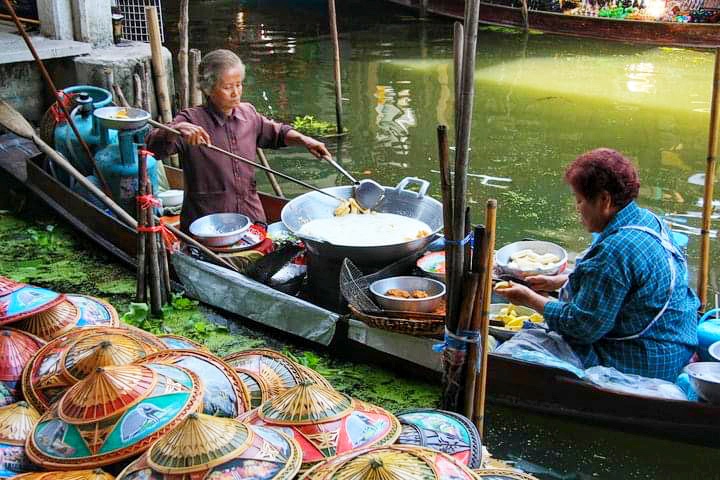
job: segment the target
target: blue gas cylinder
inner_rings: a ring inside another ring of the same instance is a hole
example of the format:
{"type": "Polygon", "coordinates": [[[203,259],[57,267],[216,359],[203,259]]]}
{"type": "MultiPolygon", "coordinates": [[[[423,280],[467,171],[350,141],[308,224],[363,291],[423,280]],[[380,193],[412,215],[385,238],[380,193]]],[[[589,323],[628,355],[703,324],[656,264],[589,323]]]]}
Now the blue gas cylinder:
{"type": "MultiPolygon", "coordinates": [[[[107,135],[108,130],[101,126],[101,141],[106,145],[99,150],[95,156],[96,163],[111,190],[113,199],[131,215],[136,216],[136,197],[138,189],[138,150],[144,146],[144,138],[150,127],[146,126],[135,130],[123,130],[118,132],[118,143],[109,143],[107,135]]],[[[148,155],[146,160],[148,176],[151,182],[153,193],[157,192],[158,179],[157,166],[157,161],[152,155],[148,155]]]]}
{"type": "MultiPolygon", "coordinates": [[[[77,105],[70,113],[82,139],[84,139],[93,154],[102,146],[100,128],[97,121],[92,113],[95,109],[110,105],[112,101],[112,94],[107,90],[92,86],[80,85],[67,88],[62,91],[67,95],[75,95],[74,100],[77,105]]],[[[83,175],[91,175],[95,173],[89,160],[84,150],[67,121],[61,121],[56,126],[54,132],[54,143],[55,149],[68,159],[83,175]]],[[[110,143],[117,143],[117,132],[112,130],[108,132],[110,143]]],[[[67,177],[60,178],[67,183],[67,177]]]]}
{"type": "Polygon", "coordinates": [[[720,340],[720,319],[716,318],[716,317],[720,316],[720,308],[716,308],[708,311],[702,316],[697,327],[698,343],[698,353],[703,361],[711,361],[715,360],[708,354],[708,348],[714,343],[720,340]]]}

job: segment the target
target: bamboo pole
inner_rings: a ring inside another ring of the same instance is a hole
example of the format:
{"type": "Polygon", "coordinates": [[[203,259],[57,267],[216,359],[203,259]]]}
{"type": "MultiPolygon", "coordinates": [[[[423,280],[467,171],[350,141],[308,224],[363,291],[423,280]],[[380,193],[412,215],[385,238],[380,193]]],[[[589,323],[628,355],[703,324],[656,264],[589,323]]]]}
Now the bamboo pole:
{"type": "Polygon", "coordinates": [[[330,27],[334,52],[334,70],[335,90],[336,112],[336,117],[337,133],[340,134],[344,132],[342,121],[343,112],[342,101],[341,71],[340,66],[340,54],[336,13],[335,0],[328,0],[330,23],[330,27]]]}
{"type": "MultiPolygon", "coordinates": [[[[275,175],[269,171],[265,170],[268,180],[276,196],[283,198],[285,198],[281,187],[275,175]]],[[[270,165],[262,149],[258,147],[257,150],[257,156],[263,166],[269,169],[270,165]]]]}
{"type": "MultiPolygon", "coordinates": [[[[474,253],[472,261],[472,274],[476,276],[478,280],[474,285],[475,289],[473,297],[474,302],[469,324],[466,329],[475,332],[480,331],[482,306],[485,293],[485,279],[488,253],[487,242],[488,240],[486,228],[482,225],[477,225],[474,230],[475,245],[474,246],[474,253]]],[[[470,344],[468,350],[466,376],[465,374],[464,405],[463,412],[468,419],[472,419],[474,410],[475,386],[476,383],[479,351],[478,344],[470,344]]]]}
{"type": "Polygon", "coordinates": [[[197,49],[190,49],[189,53],[190,75],[190,106],[198,106],[203,104],[204,100],[202,90],[200,89],[199,74],[199,66],[202,56],[201,51],[197,49]]]}
{"type": "Polygon", "coordinates": [[[145,94],[143,98],[143,109],[148,112],[152,112],[151,105],[151,87],[153,86],[151,76],[151,72],[152,68],[150,62],[143,62],[142,66],[143,66],[142,72],[145,88],[145,94]]]}
{"type": "Polygon", "coordinates": [[[480,376],[476,379],[473,412],[473,420],[482,438],[484,434],[484,419],[486,395],[487,367],[488,360],[489,316],[489,309],[492,293],[492,270],[494,262],[494,253],[496,229],[496,222],[497,200],[489,199],[486,206],[486,213],[487,257],[484,274],[483,284],[482,308],[480,312],[480,343],[481,347],[480,356],[480,376]]]}
{"type": "MultiPolygon", "coordinates": [[[[147,278],[146,239],[146,235],[138,231],[136,234],[137,240],[137,259],[136,302],[143,303],[147,303],[147,278]]],[[[146,194],[146,183],[142,182],[141,166],[146,160],[143,156],[139,160],[140,164],[138,170],[138,187],[137,196],[139,197],[146,194]]],[[[146,212],[142,209],[139,200],[137,203],[137,231],[146,227],[146,212]]]]}
{"type": "Polygon", "coordinates": [[[145,10],[151,49],[152,72],[155,82],[156,95],[161,119],[163,123],[168,123],[172,121],[172,115],[171,104],[168,89],[167,75],[163,58],[160,28],[157,9],[153,6],[148,6],[145,10]]]}
{"type": "Polygon", "coordinates": [[[62,111],[64,116],[81,146],[87,158],[99,180],[104,191],[109,196],[111,191],[104,176],[97,166],[93,155],[88,145],[79,132],[75,123],[62,99],[62,92],[57,89],[42,60],[39,56],[30,38],[24,28],[12,5],[9,0],[3,0],[7,10],[10,14],[18,30],[35,61],[46,84],[53,94],[59,107],[62,111]]]}
{"type": "Polygon", "coordinates": [[[190,105],[189,72],[188,66],[189,34],[189,0],[181,0],[178,25],[179,41],[179,47],[177,56],[179,77],[178,81],[180,105],[180,109],[187,109],[190,105]]]}
{"type": "Polygon", "coordinates": [[[135,73],[133,76],[133,84],[134,106],[137,108],[143,108],[143,96],[144,94],[142,85],[142,81],[139,74],[135,73]]]}
{"type": "Polygon", "coordinates": [[[521,3],[521,12],[523,20],[523,24],[525,32],[529,31],[529,20],[528,1],[526,0],[522,0],[521,3]]]}
{"type": "Polygon", "coordinates": [[[707,305],[708,278],[710,263],[710,238],[711,220],[713,208],[714,184],[718,150],[718,129],[720,121],[720,116],[718,110],[720,106],[720,47],[715,52],[715,58],[709,129],[708,152],[706,162],[706,167],[704,187],[700,258],[700,268],[698,274],[698,294],[701,302],[700,311],[704,310],[707,305]]]}
{"type": "MultiPolygon", "coordinates": [[[[29,25],[39,26],[40,25],[40,21],[38,20],[22,17],[17,16],[18,20],[23,23],[27,23],[29,25]]],[[[12,21],[14,16],[5,14],[0,14],[0,20],[8,20],[12,21]]]]}
{"type": "MultiPolygon", "coordinates": [[[[152,236],[158,247],[159,263],[160,270],[162,299],[163,303],[171,304],[172,300],[172,290],[170,278],[169,261],[163,238],[161,233],[153,233],[152,236]]],[[[148,178],[146,185],[146,191],[152,192],[152,184],[148,178]]],[[[152,220],[154,224],[154,217],[152,220]]]]}
{"type": "Polygon", "coordinates": [[[464,29],[462,23],[458,22],[454,22],[453,47],[453,59],[455,87],[455,138],[458,139],[458,131],[460,123],[461,104],[462,76],[463,50],[464,29]]]}
{"type": "MultiPolygon", "coordinates": [[[[154,233],[147,232],[143,234],[148,256],[149,266],[150,308],[152,316],[161,316],[162,310],[161,279],[158,252],[158,248],[154,233]]],[[[146,153],[140,153],[138,170],[139,180],[139,188],[146,194],[152,194],[152,189],[148,190],[148,179],[146,157],[146,153]]],[[[143,211],[145,225],[150,229],[155,226],[153,211],[153,207],[151,206],[143,211]]]]}

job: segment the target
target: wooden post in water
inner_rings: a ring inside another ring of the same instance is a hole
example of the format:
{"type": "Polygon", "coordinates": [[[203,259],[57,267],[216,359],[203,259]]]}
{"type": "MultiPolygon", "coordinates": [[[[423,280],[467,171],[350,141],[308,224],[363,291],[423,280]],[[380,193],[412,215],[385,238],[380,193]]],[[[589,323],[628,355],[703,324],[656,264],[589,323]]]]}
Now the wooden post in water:
{"type": "Polygon", "coordinates": [[[526,32],[529,31],[529,17],[528,0],[522,0],[521,3],[521,12],[523,20],[524,29],[526,32]]]}
{"type": "Polygon", "coordinates": [[[337,134],[343,133],[342,116],[343,116],[342,101],[341,71],[340,66],[340,53],[335,2],[335,0],[328,0],[329,13],[330,19],[330,29],[332,38],[334,53],[334,77],[335,83],[336,117],[337,134]]]}
{"type": "Polygon", "coordinates": [[[202,57],[201,51],[197,49],[190,49],[189,53],[190,83],[190,106],[198,106],[203,104],[204,100],[202,91],[200,87],[199,76],[199,67],[202,57]]]}
{"type": "Polygon", "coordinates": [[[179,41],[179,47],[177,57],[178,62],[179,76],[178,82],[179,92],[180,109],[186,109],[190,104],[189,71],[188,67],[189,43],[189,0],[180,0],[180,8],[178,25],[179,41]]]}
{"type": "Polygon", "coordinates": [[[454,22],[453,49],[455,90],[455,95],[454,99],[455,103],[455,138],[457,139],[460,120],[461,107],[460,102],[462,86],[463,43],[464,37],[464,31],[462,23],[458,22],[454,22]]]}
{"type": "MultiPolygon", "coordinates": [[[[140,231],[146,227],[146,213],[141,204],[140,200],[137,200],[137,269],[136,292],[135,301],[139,303],[147,303],[147,274],[146,267],[147,263],[146,256],[146,234],[140,231]]],[[[138,184],[137,197],[143,197],[146,193],[146,183],[143,182],[143,176],[142,172],[146,164],[146,158],[140,155],[138,170],[138,184]]]]}
{"type": "Polygon", "coordinates": [[[711,220],[713,208],[714,184],[718,150],[718,137],[720,98],[720,47],[715,52],[715,58],[710,116],[708,150],[706,165],[703,200],[703,206],[700,259],[700,268],[698,274],[698,294],[701,302],[700,311],[704,310],[707,304],[708,279],[710,263],[710,238],[711,220]]]}
{"type": "Polygon", "coordinates": [[[489,199],[486,206],[486,227],[487,243],[486,247],[487,255],[483,280],[484,282],[481,309],[479,313],[480,345],[480,367],[479,376],[475,381],[475,388],[473,412],[472,419],[479,431],[481,438],[484,437],[484,418],[486,394],[489,328],[489,309],[492,293],[492,271],[494,263],[494,254],[496,230],[496,222],[497,200],[489,199]]]}
{"type": "MultiPolygon", "coordinates": [[[[161,276],[160,269],[158,250],[155,233],[149,232],[143,233],[149,266],[150,308],[152,316],[160,316],[162,312],[161,276]]],[[[144,195],[152,195],[152,188],[148,180],[146,152],[140,152],[138,172],[139,177],[138,190],[144,191],[144,195]]],[[[142,209],[144,216],[143,222],[146,227],[151,228],[155,225],[153,210],[153,206],[149,205],[146,209],[142,209]]]]}

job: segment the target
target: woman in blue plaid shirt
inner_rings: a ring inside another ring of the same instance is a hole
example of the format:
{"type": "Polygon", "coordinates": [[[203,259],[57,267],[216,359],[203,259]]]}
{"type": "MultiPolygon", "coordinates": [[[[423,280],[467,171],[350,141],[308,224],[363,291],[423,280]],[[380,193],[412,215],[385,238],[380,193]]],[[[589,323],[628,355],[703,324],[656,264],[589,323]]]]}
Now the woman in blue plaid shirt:
{"type": "Polygon", "coordinates": [[[700,301],[688,285],[687,265],[684,257],[672,240],[667,226],[649,210],[639,207],[636,202],[640,186],[637,171],[629,160],[615,150],[602,148],[582,154],[566,169],[565,178],[576,198],[576,206],[586,230],[598,234],[584,256],[577,261],[575,270],[569,275],[533,276],[526,279],[533,289],[516,284],[496,291],[516,304],[525,305],[543,313],[549,328],[561,334],[582,360],[585,368],[597,365],[613,367],[623,372],[674,381],[697,347],[697,311],[700,301]],[[562,290],[558,301],[538,293],[558,290],[562,290]]]}

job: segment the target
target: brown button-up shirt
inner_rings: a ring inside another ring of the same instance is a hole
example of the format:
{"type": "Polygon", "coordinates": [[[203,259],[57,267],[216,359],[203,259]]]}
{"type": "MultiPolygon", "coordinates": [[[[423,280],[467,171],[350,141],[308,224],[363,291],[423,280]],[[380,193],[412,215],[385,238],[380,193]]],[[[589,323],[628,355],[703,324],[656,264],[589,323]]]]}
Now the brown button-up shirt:
{"type": "MultiPolygon", "coordinates": [[[[185,187],[184,201],[181,213],[181,229],[187,232],[191,223],[196,219],[212,213],[237,212],[248,216],[254,221],[267,221],[257,192],[254,167],[225,155],[200,146],[191,146],[182,138],[161,129],[154,129],[146,138],[147,147],[160,159],[178,153],[182,156],[185,187]]],[[[242,103],[228,117],[209,103],[204,106],[186,109],[177,114],[172,123],[187,122],[203,127],[209,134],[214,145],[252,161],[256,160],[256,148],[277,148],[285,146],[285,137],[291,127],[270,120],[259,114],[250,103],[242,103]]]]}

